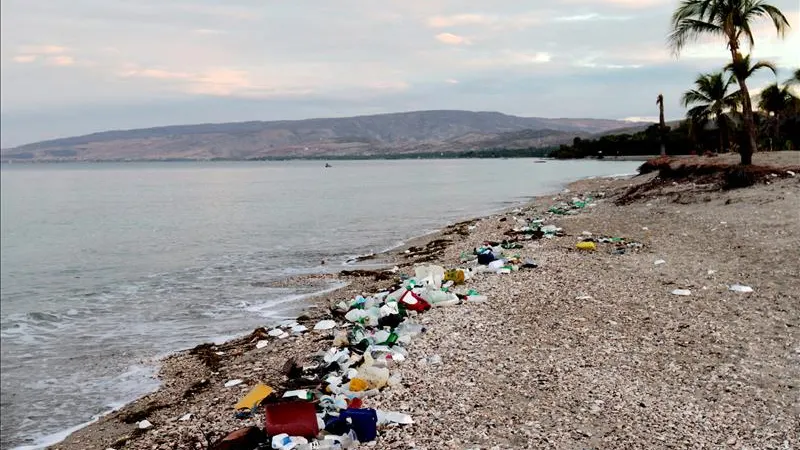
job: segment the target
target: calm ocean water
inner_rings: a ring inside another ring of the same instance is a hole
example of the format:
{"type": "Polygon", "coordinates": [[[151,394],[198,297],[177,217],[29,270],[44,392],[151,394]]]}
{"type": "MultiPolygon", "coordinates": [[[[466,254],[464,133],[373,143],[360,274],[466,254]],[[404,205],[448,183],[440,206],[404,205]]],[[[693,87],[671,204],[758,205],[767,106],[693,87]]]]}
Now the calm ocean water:
{"type": "Polygon", "coordinates": [[[551,161],[539,165],[528,159],[502,160],[425,160],[336,162],[327,170],[321,162],[84,164],[4,166],[0,172],[2,246],[0,291],[2,342],[2,448],[29,446],[35,449],[64,437],[64,432],[158,387],[153,377],[157,357],[204,342],[224,339],[297,314],[308,291],[264,287],[264,283],[295,274],[335,270],[350,256],[385,250],[407,239],[462,219],[499,210],[534,196],[560,189],[565,183],[582,177],[634,173],[637,162],[551,161]]]}

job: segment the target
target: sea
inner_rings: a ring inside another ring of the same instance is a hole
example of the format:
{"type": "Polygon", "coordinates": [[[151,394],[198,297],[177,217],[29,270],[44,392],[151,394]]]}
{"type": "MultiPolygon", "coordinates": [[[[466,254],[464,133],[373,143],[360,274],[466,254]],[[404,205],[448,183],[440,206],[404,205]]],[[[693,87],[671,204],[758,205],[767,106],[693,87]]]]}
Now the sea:
{"type": "Polygon", "coordinates": [[[542,194],[560,191],[566,183],[582,178],[635,173],[638,162],[582,161],[539,161],[532,159],[387,160],[335,161],[329,169],[320,161],[262,162],[85,163],[5,165],[0,168],[0,247],[1,409],[0,445],[4,449],[36,449],[61,441],[70,432],[158,387],[155,375],[160,357],[207,341],[219,342],[299,314],[307,297],[337,285],[284,288],[271,287],[272,282],[296,275],[335,271],[352,266],[352,258],[397,247],[410,238],[431,232],[454,222],[508,208],[542,194]]]}

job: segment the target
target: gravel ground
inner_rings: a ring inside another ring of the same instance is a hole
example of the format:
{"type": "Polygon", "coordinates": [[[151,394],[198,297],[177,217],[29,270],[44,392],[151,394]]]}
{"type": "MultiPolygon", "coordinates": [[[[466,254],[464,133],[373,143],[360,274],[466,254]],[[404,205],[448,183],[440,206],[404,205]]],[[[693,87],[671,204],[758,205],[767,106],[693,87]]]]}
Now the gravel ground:
{"type": "MultiPolygon", "coordinates": [[[[525,242],[525,249],[511,251],[536,260],[541,267],[505,275],[478,274],[467,286],[489,296],[489,303],[436,308],[419,317],[429,330],[410,345],[410,358],[400,368],[403,384],[366,401],[366,406],[411,413],[416,424],[382,431],[374,448],[459,449],[576,448],[798,448],[800,444],[800,297],[797,290],[800,265],[800,178],[777,178],[773,183],[729,192],[690,183],[668,184],[651,196],[621,207],[613,202],[628,186],[648,180],[647,176],[631,180],[588,180],[570,185],[571,192],[539,199],[521,213],[508,213],[476,220],[474,230],[461,225],[427,239],[453,239],[443,250],[407,259],[405,252],[395,256],[407,273],[412,262],[430,257],[448,267],[459,266],[459,255],[486,240],[504,240],[516,217],[550,217],[543,212],[556,201],[586,192],[605,192],[605,197],[576,215],[554,216],[545,221],[563,227],[567,236],[525,242]],[[597,252],[580,252],[574,248],[585,230],[596,235],[624,236],[645,245],[620,256],[611,253],[611,244],[598,244],[597,252]],[[754,287],[754,293],[742,294],[727,290],[734,282],[754,287]],[[692,296],[675,296],[671,290],[690,289],[692,296]],[[442,358],[439,364],[427,363],[434,354],[442,358]]],[[[330,347],[330,332],[313,332],[283,340],[268,338],[269,346],[257,350],[254,343],[264,336],[249,336],[221,346],[173,355],[162,366],[163,388],[79,431],[53,449],[172,449],[205,448],[204,432],[215,437],[242,426],[261,423],[261,415],[249,420],[233,419],[233,404],[258,380],[280,389],[288,383],[282,367],[292,356],[299,359],[330,347]],[[137,431],[136,421],[145,418],[154,424],[149,430],[137,431]],[[225,382],[236,377],[246,381],[238,387],[223,388],[225,382]],[[188,412],[194,416],[188,421],[177,420],[188,412]]],[[[351,285],[318,301],[301,322],[312,324],[326,315],[325,305],[389,283],[348,277],[351,285]]]]}

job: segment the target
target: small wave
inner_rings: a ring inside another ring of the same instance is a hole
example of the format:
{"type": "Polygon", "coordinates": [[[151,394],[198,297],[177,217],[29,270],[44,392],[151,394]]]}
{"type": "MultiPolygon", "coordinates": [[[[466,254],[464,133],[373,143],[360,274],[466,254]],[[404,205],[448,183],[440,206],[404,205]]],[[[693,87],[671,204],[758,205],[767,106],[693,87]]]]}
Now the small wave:
{"type": "Polygon", "coordinates": [[[633,172],[631,173],[625,173],[609,175],[601,178],[615,178],[613,179],[620,178],[625,178],[634,176],[638,175],[638,172],[633,172]]]}
{"type": "Polygon", "coordinates": [[[66,439],[70,434],[94,423],[104,416],[114,411],[116,409],[111,409],[93,417],[91,420],[62,431],[47,435],[34,436],[32,444],[14,447],[10,450],[40,450],[56,444],[66,439]]]}
{"type": "Polygon", "coordinates": [[[56,314],[44,312],[32,312],[27,314],[31,320],[43,322],[61,322],[61,316],[56,314]]]}
{"type": "Polygon", "coordinates": [[[333,283],[330,283],[329,286],[323,289],[307,293],[293,294],[281,297],[256,305],[248,306],[244,308],[246,311],[258,313],[263,317],[268,318],[277,318],[274,310],[279,306],[291,303],[295,303],[305,299],[332,292],[346,286],[348,283],[340,282],[333,283]]]}

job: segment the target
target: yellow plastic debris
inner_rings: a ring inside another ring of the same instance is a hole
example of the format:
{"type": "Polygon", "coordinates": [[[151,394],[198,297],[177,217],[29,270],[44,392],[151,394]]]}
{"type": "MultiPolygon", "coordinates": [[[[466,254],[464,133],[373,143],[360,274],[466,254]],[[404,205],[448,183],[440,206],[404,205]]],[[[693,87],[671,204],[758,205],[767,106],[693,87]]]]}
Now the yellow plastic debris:
{"type": "Polygon", "coordinates": [[[272,388],[263,384],[259,383],[251,389],[249,393],[242,398],[235,406],[235,410],[242,410],[244,409],[249,410],[253,408],[273,392],[272,388]]]}
{"type": "Polygon", "coordinates": [[[593,251],[597,250],[596,249],[596,245],[594,242],[590,242],[586,241],[588,242],[580,242],[576,244],[576,248],[580,250],[593,251]]]}
{"type": "Polygon", "coordinates": [[[369,386],[368,382],[364,380],[357,378],[353,378],[349,384],[349,390],[353,392],[358,392],[366,390],[369,386]]]}
{"type": "Polygon", "coordinates": [[[445,272],[444,281],[452,281],[456,284],[461,284],[465,282],[465,275],[463,270],[457,269],[453,269],[445,272]]]}

